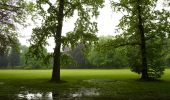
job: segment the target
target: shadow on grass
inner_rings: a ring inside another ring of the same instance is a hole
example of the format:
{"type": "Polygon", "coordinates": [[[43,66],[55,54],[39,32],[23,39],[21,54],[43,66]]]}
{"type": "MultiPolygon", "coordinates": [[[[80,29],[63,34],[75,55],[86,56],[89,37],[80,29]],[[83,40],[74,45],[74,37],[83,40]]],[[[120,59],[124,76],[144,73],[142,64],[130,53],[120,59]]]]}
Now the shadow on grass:
{"type": "Polygon", "coordinates": [[[141,82],[158,82],[156,83],[163,82],[169,82],[161,79],[150,78],[148,79],[136,79],[136,81],[141,82]]]}
{"type": "Polygon", "coordinates": [[[69,83],[67,81],[63,80],[55,81],[51,80],[47,81],[50,83],[54,83],[58,84],[69,83]]]}

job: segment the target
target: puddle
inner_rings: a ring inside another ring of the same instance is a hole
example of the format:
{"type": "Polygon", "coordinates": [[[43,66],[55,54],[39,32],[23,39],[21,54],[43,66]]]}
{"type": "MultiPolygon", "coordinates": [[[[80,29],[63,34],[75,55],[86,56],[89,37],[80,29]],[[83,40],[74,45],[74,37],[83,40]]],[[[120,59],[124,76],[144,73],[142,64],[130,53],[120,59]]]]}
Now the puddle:
{"type": "Polygon", "coordinates": [[[98,91],[98,89],[94,88],[88,88],[90,89],[85,88],[81,88],[80,90],[74,93],[71,93],[70,96],[73,97],[86,97],[99,96],[100,95],[98,91]]]}
{"type": "Polygon", "coordinates": [[[95,97],[100,95],[98,91],[98,89],[94,88],[80,88],[82,89],[78,89],[77,91],[71,91],[59,93],[53,92],[33,92],[25,91],[21,92],[18,94],[17,95],[17,99],[24,100],[22,99],[26,100],[24,99],[29,100],[63,100],[67,99],[68,100],[77,98],[90,97],[95,97]]]}
{"type": "Polygon", "coordinates": [[[36,92],[38,93],[32,93],[27,91],[23,91],[25,92],[22,92],[17,95],[18,99],[22,99],[31,100],[43,100],[41,99],[46,100],[53,100],[52,92],[44,93],[36,92]]]}

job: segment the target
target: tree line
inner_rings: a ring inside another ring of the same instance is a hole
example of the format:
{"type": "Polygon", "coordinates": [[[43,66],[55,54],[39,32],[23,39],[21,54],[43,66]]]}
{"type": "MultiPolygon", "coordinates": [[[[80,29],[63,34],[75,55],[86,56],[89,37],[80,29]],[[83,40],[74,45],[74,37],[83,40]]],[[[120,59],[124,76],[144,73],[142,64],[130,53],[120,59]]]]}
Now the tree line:
{"type": "MultiPolygon", "coordinates": [[[[88,49],[83,46],[83,44],[79,44],[78,46],[73,49],[66,47],[62,50],[61,67],[61,68],[66,69],[92,69],[96,68],[101,69],[105,69],[110,68],[108,69],[123,68],[132,68],[132,70],[138,70],[137,67],[134,67],[134,63],[135,65],[137,59],[136,58],[137,53],[135,49],[131,47],[128,46],[130,45],[114,48],[116,47],[110,46],[109,47],[110,41],[117,41],[118,38],[116,38],[113,36],[107,36],[105,37],[98,37],[98,39],[95,44],[91,45],[88,49]]],[[[29,46],[22,45],[18,42],[18,48],[12,47],[9,51],[5,56],[0,56],[0,68],[25,69],[51,69],[52,67],[51,62],[52,64],[52,60],[51,58],[50,63],[46,64],[45,64],[43,59],[35,59],[27,57],[27,54],[29,50],[29,46]]],[[[161,53],[165,54],[169,54],[163,56],[161,60],[159,57],[159,59],[160,66],[167,68],[170,67],[170,57],[169,50],[170,48],[168,47],[169,43],[170,40],[168,38],[165,40],[167,43],[163,48],[162,52],[157,52],[157,54],[161,53]]],[[[45,47],[43,52],[47,55],[49,53],[45,47]]],[[[154,60],[154,57],[151,58],[154,60]]]]}

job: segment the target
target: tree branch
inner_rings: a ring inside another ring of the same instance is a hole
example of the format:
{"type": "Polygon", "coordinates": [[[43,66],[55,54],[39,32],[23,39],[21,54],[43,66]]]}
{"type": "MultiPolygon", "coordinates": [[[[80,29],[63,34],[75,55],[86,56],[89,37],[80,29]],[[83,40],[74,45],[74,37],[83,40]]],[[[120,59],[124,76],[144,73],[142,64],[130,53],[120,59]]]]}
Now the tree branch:
{"type": "Polygon", "coordinates": [[[130,43],[126,42],[128,43],[123,43],[118,45],[112,44],[106,45],[107,47],[112,46],[115,48],[117,48],[125,46],[129,46],[142,45],[140,43],[136,42],[128,42],[130,43]]]}
{"type": "Polygon", "coordinates": [[[64,13],[64,17],[65,16],[72,10],[76,8],[76,4],[73,4],[69,2],[64,2],[67,3],[72,6],[71,7],[71,8],[64,13]]]}
{"type": "Polygon", "coordinates": [[[0,3],[0,9],[9,10],[11,10],[8,8],[12,8],[13,11],[15,9],[16,12],[19,8],[20,9],[22,8],[20,7],[15,6],[2,3],[0,3]]]}

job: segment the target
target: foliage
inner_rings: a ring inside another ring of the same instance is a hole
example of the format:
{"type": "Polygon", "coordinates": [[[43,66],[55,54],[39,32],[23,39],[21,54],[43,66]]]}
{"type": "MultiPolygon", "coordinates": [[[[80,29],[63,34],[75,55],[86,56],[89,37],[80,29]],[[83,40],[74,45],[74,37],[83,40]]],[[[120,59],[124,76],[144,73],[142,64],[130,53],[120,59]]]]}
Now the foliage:
{"type": "MultiPolygon", "coordinates": [[[[62,41],[63,46],[70,46],[70,43],[74,48],[74,45],[78,44],[78,42],[86,43],[90,43],[91,40],[96,40],[96,37],[94,33],[97,31],[97,23],[95,22],[91,22],[91,18],[98,15],[98,8],[103,5],[102,4],[103,1],[102,0],[94,1],[87,0],[83,1],[76,0],[69,1],[65,0],[64,11],[64,18],[67,19],[71,18],[73,15],[77,13],[79,18],[77,20],[75,23],[75,27],[73,31],[66,34],[66,36],[62,36],[61,43],[62,41]],[[98,5],[99,7],[95,6],[98,5]]],[[[57,19],[59,17],[58,14],[58,2],[57,0],[54,4],[47,0],[39,0],[41,1],[37,1],[37,11],[39,11],[39,14],[42,15],[43,19],[43,21],[42,26],[37,28],[33,29],[33,32],[31,40],[31,47],[32,51],[30,52],[35,52],[38,58],[44,53],[41,52],[41,48],[45,47],[48,44],[46,40],[51,37],[54,37],[54,39],[59,38],[55,36],[57,35],[55,28],[56,28],[58,24],[57,19]],[[48,5],[48,9],[46,10],[41,6],[44,5],[48,5]],[[39,52],[39,53],[36,52],[40,51],[39,52]]]]}
{"type": "Polygon", "coordinates": [[[118,11],[123,11],[124,15],[120,21],[119,25],[119,30],[123,30],[123,34],[121,36],[117,36],[120,38],[117,40],[124,40],[118,43],[122,44],[120,45],[128,44],[133,46],[132,48],[137,50],[132,50],[135,51],[132,58],[136,58],[136,60],[131,62],[132,71],[136,72],[140,74],[142,71],[143,66],[141,65],[142,61],[141,54],[142,50],[139,48],[141,44],[139,31],[138,28],[139,23],[138,16],[139,16],[138,12],[139,8],[137,7],[140,7],[142,21],[141,25],[143,26],[144,30],[144,35],[146,46],[146,52],[147,62],[148,68],[147,68],[149,76],[150,77],[155,78],[159,78],[163,73],[164,68],[163,67],[162,62],[163,52],[163,46],[165,43],[164,41],[166,37],[169,33],[169,29],[170,25],[168,19],[170,17],[170,13],[169,11],[164,9],[160,10],[156,10],[155,8],[157,3],[157,0],[131,0],[122,0],[119,2],[112,2],[113,8],[118,11]]]}
{"type": "Polygon", "coordinates": [[[10,65],[13,69],[15,65],[16,66],[20,66],[20,45],[19,40],[15,40],[16,42],[15,41],[16,44],[11,46],[9,53],[8,61],[9,59],[8,63],[9,61],[9,67],[10,65]]]}
{"type": "Polygon", "coordinates": [[[38,13],[43,17],[43,21],[41,26],[34,29],[31,38],[30,42],[31,46],[29,50],[31,54],[35,54],[32,56],[36,56],[38,58],[44,58],[45,62],[47,62],[50,60],[46,58],[48,58],[52,57],[53,59],[53,69],[51,81],[60,81],[60,69],[61,63],[60,65],[61,59],[61,53],[60,48],[61,50],[61,45],[71,45],[75,44],[80,41],[86,42],[89,43],[91,39],[93,40],[94,33],[97,32],[97,26],[96,22],[91,21],[93,17],[97,17],[98,13],[98,9],[102,6],[103,2],[103,0],[92,1],[90,0],[63,0],[57,0],[53,3],[48,0],[37,0],[36,4],[38,13]],[[79,37],[77,38],[71,38],[65,37],[63,38],[62,34],[63,21],[72,17],[75,13],[76,11],[78,15],[77,21],[75,23],[75,27],[73,31],[74,32],[68,32],[71,33],[70,36],[79,37]],[[53,54],[46,56],[44,56],[43,49],[47,44],[48,46],[47,39],[51,37],[55,38],[54,39],[55,45],[53,54]],[[46,10],[41,6],[46,5],[48,6],[47,10],[46,10]],[[74,40],[74,42],[71,41],[74,40]]]}
{"type": "Polygon", "coordinates": [[[68,55],[69,55],[72,60],[70,62],[72,63],[65,65],[63,65],[62,68],[75,68],[73,69],[78,68],[80,69],[85,68],[94,68],[94,66],[92,66],[92,63],[91,65],[87,59],[87,56],[86,58],[89,48],[90,50],[90,45],[88,45],[87,49],[84,44],[78,44],[77,47],[76,47],[73,49],[72,49],[68,47],[66,49],[66,46],[63,52],[68,55]]]}
{"type": "MultiPolygon", "coordinates": [[[[44,61],[43,57],[41,60],[40,58],[38,59],[35,57],[30,57],[28,51],[29,51],[29,47],[25,46],[26,45],[21,45],[21,52],[22,50],[21,57],[22,61],[20,62],[22,62],[21,66],[22,66],[26,69],[38,69],[51,68],[51,64],[45,64],[48,62],[44,62],[44,61]]],[[[46,48],[42,48],[44,49],[42,50],[45,55],[48,55],[47,49],[46,48]]],[[[53,62],[51,60],[50,58],[50,62],[53,62]]]]}
{"type": "Polygon", "coordinates": [[[115,40],[114,37],[100,37],[98,42],[97,44],[92,46],[87,56],[88,59],[90,63],[94,65],[95,66],[97,66],[97,68],[121,68],[130,66],[128,64],[128,63],[126,55],[127,50],[125,49],[127,48],[116,48],[108,46],[106,45],[111,43],[110,42],[110,41],[114,41],[115,40]]]}
{"type": "Polygon", "coordinates": [[[0,60],[1,58],[0,63],[0,67],[7,68],[8,67],[12,68],[10,67],[14,68],[14,66],[20,66],[20,47],[19,49],[20,44],[18,39],[14,39],[16,40],[13,39],[13,44],[12,43],[10,47],[8,47],[8,50],[3,52],[2,56],[1,54],[0,56],[0,60]]]}
{"type": "Polygon", "coordinates": [[[61,58],[61,68],[68,68],[65,66],[68,66],[76,63],[74,62],[76,61],[74,61],[72,56],[66,53],[62,53],[61,58]]]}
{"type": "Polygon", "coordinates": [[[18,45],[15,43],[15,39],[16,41],[18,35],[17,34],[16,32],[17,26],[16,26],[17,24],[24,25],[25,20],[28,14],[30,14],[33,10],[33,5],[30,1],[29,3],[24,0],[1,0],[0,3],[0,54],[2,55],[8,52],[9,48],[10,47],[15,44],[18,45]]]}

